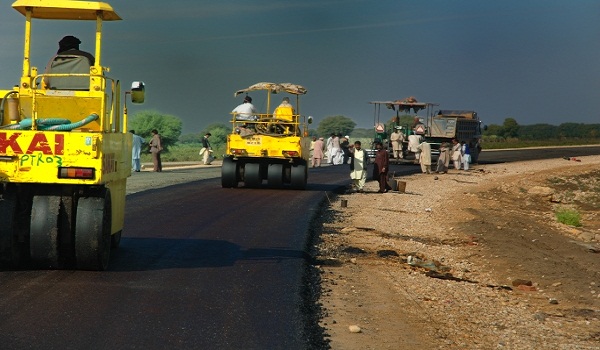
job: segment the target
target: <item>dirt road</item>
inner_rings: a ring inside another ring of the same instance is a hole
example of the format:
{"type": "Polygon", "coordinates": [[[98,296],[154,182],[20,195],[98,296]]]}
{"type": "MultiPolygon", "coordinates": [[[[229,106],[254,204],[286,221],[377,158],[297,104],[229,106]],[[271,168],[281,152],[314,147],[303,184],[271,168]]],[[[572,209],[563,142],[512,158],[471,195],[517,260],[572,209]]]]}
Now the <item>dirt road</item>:
{"type": "MultiPolygon", "coordinates": [[[[466,173],[451,169],[449,174],[415,175],[406,178],[406,193],[343,194],[328,209],[322,218],[322,229],[317,248],[322,282],[323,326],[333,349],[596,349],[600,347],[600,193],[600,155],[571,160],[562,159],[478,166],[466,173]],[[558,208],[571,208],[581,214],[582,227],[568,226],[557,222],[555,212],[558,208]],[[341,207],[341,200],[347,201],[347,207],[341,207]]],[[[366,185],[375,193],[375,183],[366,185]]]]}

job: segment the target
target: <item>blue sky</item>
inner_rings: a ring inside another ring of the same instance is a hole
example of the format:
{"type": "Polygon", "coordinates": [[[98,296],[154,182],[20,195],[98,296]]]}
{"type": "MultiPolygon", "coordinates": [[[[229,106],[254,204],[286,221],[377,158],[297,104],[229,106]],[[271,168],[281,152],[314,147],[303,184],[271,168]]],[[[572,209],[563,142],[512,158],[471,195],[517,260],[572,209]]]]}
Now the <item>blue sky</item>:
{"type": "MultiPolygon", "coordinates": [[[[114,0],[109,2],[124,21],[106,23],[102,63],[111,67],[109,75],[120,79],[125,85],[134,80],[144,80],[147,90],[146,104],[129,107],[130,113],[150,109],[182,118],[184,133],[197,133],[212,122],[228,122],[230,111],[243,99],[232,97],[235,91],[262,81],[298,83],[309,89],[301,102],[300,113],[314,116],[316,123],[328,116],[343,115],[353,119],[359,127],[372,128],[375,108],[367,102],[377,100],[394,100],[414,96],[421,102],[436,102],[444,109],[474,109],[486,124],[500,124],[508,117],[515,118],[519,124],[549,123],[557,125],[564,122],[600,123],[600,1],[510,0],[496,1],[474,0],[363,0],[247,1],[227,0],[213,1],[191,0],[114,0]]],[[[21,71],[23,16],[9,7],[12,1],[2,1],[0,12],[0,30],[3,34],[0,55],[0,87],[9,88],[17,83],[21,71]]],[[[34,21],[32,64],[42,68],[57,48],[57,42],[62,36],[72,34],[83,39],[82,49],[92,51],[94,23],[34,21]]],[[[257,108],[264,110],[266,97],[259,93],[251,93],[257,108]]],[[[386,110],[380,118],[386,120],[394,114],[386,110]]]]}

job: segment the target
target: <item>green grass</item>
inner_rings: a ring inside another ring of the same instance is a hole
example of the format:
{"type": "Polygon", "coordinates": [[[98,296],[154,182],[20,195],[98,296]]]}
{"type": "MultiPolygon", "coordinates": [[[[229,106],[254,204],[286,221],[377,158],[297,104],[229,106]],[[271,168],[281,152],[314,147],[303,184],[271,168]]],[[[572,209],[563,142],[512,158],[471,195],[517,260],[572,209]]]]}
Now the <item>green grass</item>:
{"type": "Polygon", "coordinates": [[[515,148],[538,147],[561,146],[590,145],[600,144],[600,139],[579,139],[557,140],[545,140],[531,141],[514,139],[510,139],[503,141],[493,141],[484,137],[482,141],[482,149],[506,149],[515,148]]]}
{"type": "MultiPolygon", "coordinates": [[[[161,154],[161,160],[164,162],[182,162],[189,161],[202,162],[202,157],[198,153],[202,147],[200,143],[194,144],[187,143],[185,144],[178,144],[174,146],[169,147],[168,151],[163,151],[161,154]]],[[[213,148],[214,152],[213,153],[218,159],[222,159],[222,156],[225,151],[225,147],[213,148]]],[[[152,158],[151,154],[147,153],[141,155],[141,162],[152,162],[152,158]]]]}
{"type": "Polygon", "coordinates": [[[558,208],[555,213],[558,222],[571,226],[578,227],[582,227],[581,220],[581,214],[577,211],[573,209],[565,208],[558,208]]]}

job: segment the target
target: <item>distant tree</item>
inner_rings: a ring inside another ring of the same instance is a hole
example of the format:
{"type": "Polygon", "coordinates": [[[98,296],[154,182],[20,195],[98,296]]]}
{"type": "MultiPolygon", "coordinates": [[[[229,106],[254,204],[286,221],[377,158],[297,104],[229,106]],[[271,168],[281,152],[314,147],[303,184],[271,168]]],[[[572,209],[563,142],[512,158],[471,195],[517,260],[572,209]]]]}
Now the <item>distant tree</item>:
{"type": "Polygon", "coordinates": [[[333,116],[325,117],[318,125],[317,129],[318,135],[324,137],[329,135],[332,133],[347,135],[351,134],[356,124],[353,120],[349,118],[344,116],[339,115],[337,116],[333,116]]]}
{"type": "Polygon", "coordinates": [[[502,128],[503,136],[507,138],[510,137],[515,138],[513,137],[518,137],[519,133],[519,125],[515,119],[513,118],[506,118],[504,121],[502,128]]]}
{"type": "Polygon", "coordinates": [[[415,116],[407,115],[401,115],[399,119],[399,125],[402,126],[406,126],[410,127],[413,124],[415,116]]]}
{"type": "Polygon", "coordinates": [[[169,147],[177,143],[181,134],[182,127],[182,123],[181,119],[175,116],[161,113],[153,110],[139,111],[131,117],[129,121],[129,130],[133,129],[137,135],[139,135],[149,141],[151,137],[151,131],[155,129],[160,133],[163,148],[168,151],[169,147]]]}
{"type": "Polygon", "coordinates": [[[361,138],[373,138],[374,133],[374,129],[362,128],[355,128],[350,135],[352,139],[361,138]]]}
{"type": "Polygon", "coordinates": [[[597,124],[591,124],[569,123],[563,123],[558,126],[558,132],[560,137],[571,138],[578,138],[593,137],[598,134],[598,131],[600,131],[600,126],[597,124]]]}
{"type": "Polygon", "coordinates": [[[487,128],[483,133],[486,136],[491,136],[502,137],[503,135],[503,130],[502,126],[495,124],[489,124],[487,128]]]}
{"type": "Polygon", "coordinates": [[[519,139],[524,140],[539,140],[558,139],[558,127],[554,125],[546,124],[534,124],[532,125],[524,125],[520,126],[518,135],[519,139]]]}

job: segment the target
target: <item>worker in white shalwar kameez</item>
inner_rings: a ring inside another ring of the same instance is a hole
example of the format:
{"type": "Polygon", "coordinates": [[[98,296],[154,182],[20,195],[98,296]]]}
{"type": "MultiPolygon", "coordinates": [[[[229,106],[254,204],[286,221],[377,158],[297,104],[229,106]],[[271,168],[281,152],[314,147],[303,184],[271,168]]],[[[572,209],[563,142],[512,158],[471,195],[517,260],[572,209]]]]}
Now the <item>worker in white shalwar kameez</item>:
{"type": "Polygon", "coordinates": [[[332,141],[332,145],[331,154],[333,162],[333,165],[341,165],[343,162],[343,155],[340,144],[340,140],[341,134],[339,135],[335,135],[332,141]]]}
{"type": "Polygon", "coordinates": [[[353,186],[357,192],[363,192],[363,189],[366,182],[367,174],[367,169],[368,159],[367,152],[361,149],[361,141],[356,141],[352,150],[351,149],[350,166],[351,172],[350,176],[353,182],[353,186]]]}
{"type": "Polygon", "coordinates": [[[419,145],[421,142],[421,136],[413,133],[413,134],[409,135],[408,138],[408,148],[410,152],[414,153],[415,157],[415,159],[414,163],[418,163],[419,162],[420,154],[419,145]]]}
{"type": "Polygon", "coordinates": [[[432,162],[431,157],[431,147],[429,143],[424,140],[418,147],[420,151],[420,159],[419,157],[422,172],[425,173],[430,174],[431,172],[431,164],[432,162]]]}
{"type": "Polygon", "coordinates": [[[397,126],[394,130],[390,136],[390,140],[392,145],[393,151],[393,155],[395,159],[399,159],[403,158],[402,148],[402,144],[404,141],[404,135],[401,131],[401,127],[397,126]]]}
{"type": "Polygon", "coordinates": [[[325,156],[327,159],[327,163],[333,165],[333,157],[332,153],[333,141],[335,134],[333,133],[331,133],[330,137],[327,139],[326,144],[326,151],[325,156]]]}

